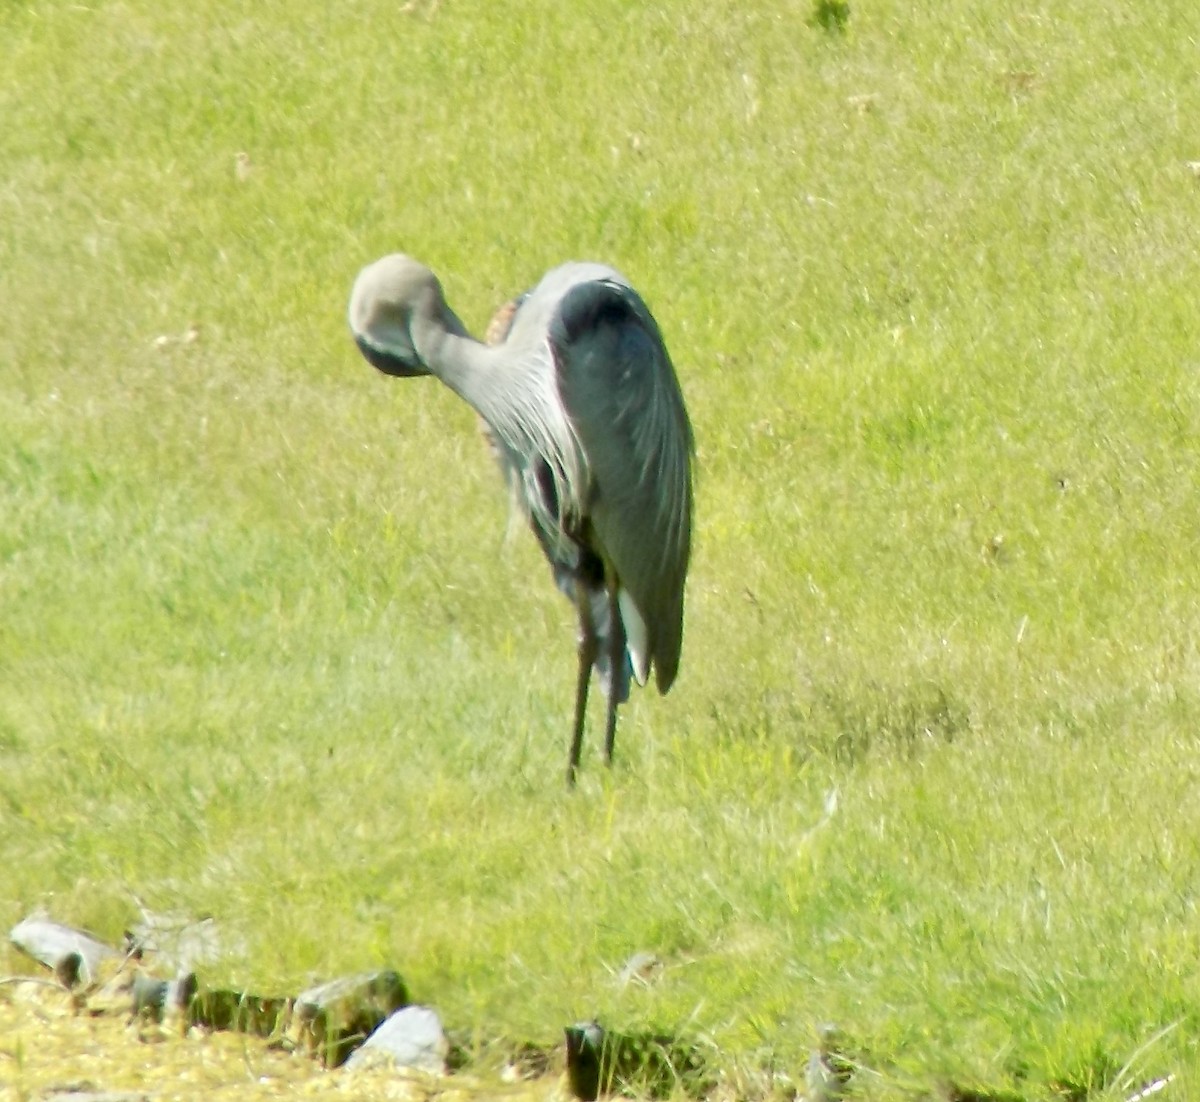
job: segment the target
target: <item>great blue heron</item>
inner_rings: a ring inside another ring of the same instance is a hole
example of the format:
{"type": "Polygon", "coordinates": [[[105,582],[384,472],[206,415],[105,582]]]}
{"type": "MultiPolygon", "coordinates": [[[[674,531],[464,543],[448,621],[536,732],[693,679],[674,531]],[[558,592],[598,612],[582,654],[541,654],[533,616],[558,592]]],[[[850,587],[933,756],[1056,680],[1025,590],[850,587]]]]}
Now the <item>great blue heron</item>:
{"type": "Polygon", "coordinates": [[[666,694],[676,677],[681,647],[684,587],[690,551],[693,435],[678,382],[657,324],[639,295],[616,270],[596,263],[568,263],[549,271],[498,327],[498,342],[489,346],[474,339],[447,304],[439,281],[425,265],[396,253],[372,263],[359,273],[350,298],[349,323],[359,349],[374,367],[393,376],[435,375],[476,409],[486,425],[503,471],[551,566],[557,586],[575,605],[579,616],[578,679],[566,781],[573,786],[580,759],[591,671],[596,669],[607,698],[604,757],[612,764],[618,706],[628,698],[630,674],[644,685],[653,666],[659,691],[666,694]]]}

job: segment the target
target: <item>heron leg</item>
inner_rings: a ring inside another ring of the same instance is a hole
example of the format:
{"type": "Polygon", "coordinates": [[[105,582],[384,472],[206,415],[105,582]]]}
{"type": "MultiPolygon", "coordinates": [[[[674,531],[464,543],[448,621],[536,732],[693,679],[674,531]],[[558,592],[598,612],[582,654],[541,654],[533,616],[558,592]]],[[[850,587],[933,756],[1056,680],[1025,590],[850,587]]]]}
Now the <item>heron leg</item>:
{"type": "Polygon", "coordinates": [[[606,717],[604,751],[605,764],[611,766],[614,752],[618,709],[622,680],[621,670],[625,659],[625,639],[618,608],[615,587],[610,587],[608,595],[610,619],[610,628],[607,640],[610,661],[609,668],[611,672],[606,705],[606,717]]]}
{"type": "Polygon", "coordinates": [[[573,733],[567,769],[567,786],[574,787],[580,760],[587,706],[588,688],[598,649],[597,638],[588,607],[586,593],[581,592],[578,604],[580,615],[580,628],[578,654],[579,660],[573,733]]]}
{"type": "Polygon", "coordinates": [[[607,765],[612,766],[617,720],[618,703],[614,692],[610,692],[607,702],[607,706],[604,751],[604,760],[607,765]]]}

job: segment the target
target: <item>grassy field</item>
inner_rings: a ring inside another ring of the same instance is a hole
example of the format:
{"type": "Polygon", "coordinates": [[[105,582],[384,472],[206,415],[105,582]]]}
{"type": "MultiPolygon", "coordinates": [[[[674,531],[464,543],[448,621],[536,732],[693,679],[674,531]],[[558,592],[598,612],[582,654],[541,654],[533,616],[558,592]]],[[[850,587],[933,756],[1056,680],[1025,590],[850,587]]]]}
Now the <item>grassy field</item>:
{"type": "Polygon", "coordinates": [[[0,8],[0,926],[38,907],[116,938],[137,907],[216,916],[227,947],[202,980],[282,991],[363,967],[392,966],[455,1027],[550,1042],[581,1016],[708,1036],[749,1095],[768,1066],[800,1077],[821,1022],[835,1022],[863,1065],[855,1088],[863,1098],[955,1097],[949,1084],[1024,1098],[1121,1098],[1167,1074],[1166,1100],[1200,1094],[1200,367],[1197,10],[1191,0],[900,3],[625,1],[264,3],[29,0],[0,8]],[[505,541],[505,499],[467,408],[435,382],[386,380],[361,361],[347,334],[344,304],[359,266],[399,249],[431,265],[466,323],[481,332],[493,307],[570,256],[613,262],[644,292],[670,344],[698,436],[697,523],[680,681],[667,699],[641,691],[624,712],[611,775],[588,743],[579,792],[562,790],[575,663],[572,616],[526,532],[505,541]],[[613,976],[636,950],[667,962],[657,986],[620,988],[613,976]]]}

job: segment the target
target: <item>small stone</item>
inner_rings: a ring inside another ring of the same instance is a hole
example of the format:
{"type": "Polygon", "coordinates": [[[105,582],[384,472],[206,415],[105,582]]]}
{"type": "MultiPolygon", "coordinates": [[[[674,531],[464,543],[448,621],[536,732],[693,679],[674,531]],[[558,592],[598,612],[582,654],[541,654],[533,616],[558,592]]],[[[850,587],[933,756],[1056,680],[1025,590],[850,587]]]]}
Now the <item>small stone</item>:
{"type": "Polygon", "coordinates": [[[194,973],[187,972],[170,981],[163,980],[141,973],[134,976],[131,991],[132,1000],[131,1017],[161,1022],[167,1017],[174,1019],[186,1018],[192,1001],[198,993],[198,982],[194,973]]]}
{"type": "Polygon", "coordinates": [[[646,1032],[618,1033],[608,1030],[593,1020],[566,1027],[567,1083],[572,1093],[583,1102],[593,1102],[598,1097],[618,1092],[659,1099],[668,1098],[682,1091],[692,1097],[704,1096],[712,1085],[701,1048],[698,1044],[676,1036],[646,1032]]]}
{"type": "Polygon", "coordinates": [[[56,980],[68,991],[72,990],[80,984],[82,971],[84,966],[83,958],[79,952],[70,952],[58,960],[53,969],[56,980]]]}
{"type": "Polygon", "coordinates": [[[571,1092],[582,1102],[594,1102],[600,1092],[601,1068],[605,1044],[605,1030],[594,1020],[564,1028],[567,1054],[567,1079],[571,1092]]]}
{"type": "Polygon", "coordinates": [[[21,921],[10,932],[10,940],[20,950],[53,970],[66,987],[89,986],[97,982],[106,965],[123,960],[123,954],[86,932],[63,925],[43,914],[34,914],[21,921]]]}
{"type": "Polygon", "coordinates": [[[168,982],[138,973],[134,978],[132,986],[132,1017],[161,1021],[167,1001],[168,989],[168,982]]]}
{"type": "Polygon", "coordinates": [[[266,1037],[274,1036],[292,1012],[291,999],[280,997],[265,997],[233,990],[208,988],[191,995],[185,1020],[186,1024],[200,1026],[215,1030],[241,1032],[266,1037]]]}
{"type": "Polygon", "coordinates": [[[388,970],[361,973],[333,980],[302,992],[295,1000],[292,1024],[289,1034],[292,1041],[310,1052],[318,1054],[327,1067],[337,1067],[390,1016],[409,1003],[407,988],[397,972],[388,970]]]}
{"type": "Polygon", "coordinates": [[[435,1074],[444,1074],[449,1046],[439,1016],[430,1007],[410,1006],[398,1011],[386,1020],[349,1059],[346,1066],[352,1069],[386,1066],[417,1070],[435,1074]]]}

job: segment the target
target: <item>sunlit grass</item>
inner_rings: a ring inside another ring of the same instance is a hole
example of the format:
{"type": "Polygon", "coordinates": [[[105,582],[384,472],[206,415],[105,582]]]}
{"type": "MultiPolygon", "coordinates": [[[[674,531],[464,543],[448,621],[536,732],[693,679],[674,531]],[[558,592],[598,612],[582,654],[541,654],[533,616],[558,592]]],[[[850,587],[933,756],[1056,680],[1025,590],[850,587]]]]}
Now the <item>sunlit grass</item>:
{"type": "Polygon", "coordinates": [[[867,1066],[867,1096],[914,1095],[950,1081],[1044,1098],[1054,1087],[1119,1089],[1175,1072],[1181,1098],[1195,1080],[1197,599],[1197,205],[1193,119],[1200,117],[1188,7],[1063,3],[1010,12],[962,0],[933,11],[858,2],[831,24],[810,4],[536,4],[521,11],[468,4],[235,7],[25,4],[0,19],[0,816],[0,921],[40,906],[113,937],[144,905],[217,917],[228,947],[204,978],[277,991],[363,967],[392,966],[454,1026],[549,1042],[581,1016],[711,1035],[732,1068],[774,1066],[800,1076],[820,1022],[835,1022],[867,1066]],[[640,286],[666,332],[696,427],[698,518],[680,681],[666,700],[642,691],[625,710],[611,775],[589,744],[579,793],[561,790],[574,667],[572,618],[525,532],[506,540],[504,499],[467,409],[434,382],[381,379],[356,357],[342,315],[357,267],[398,248],[431,264],[469,325],[570,255],[615,262],[640,286]],[[614,975],[642,949],[667,962],[660,984],[620,988],[614,975]],[[1114,1074],[1157,1032],[1177,1022],[1118,1083],[1114,1074]]]}

